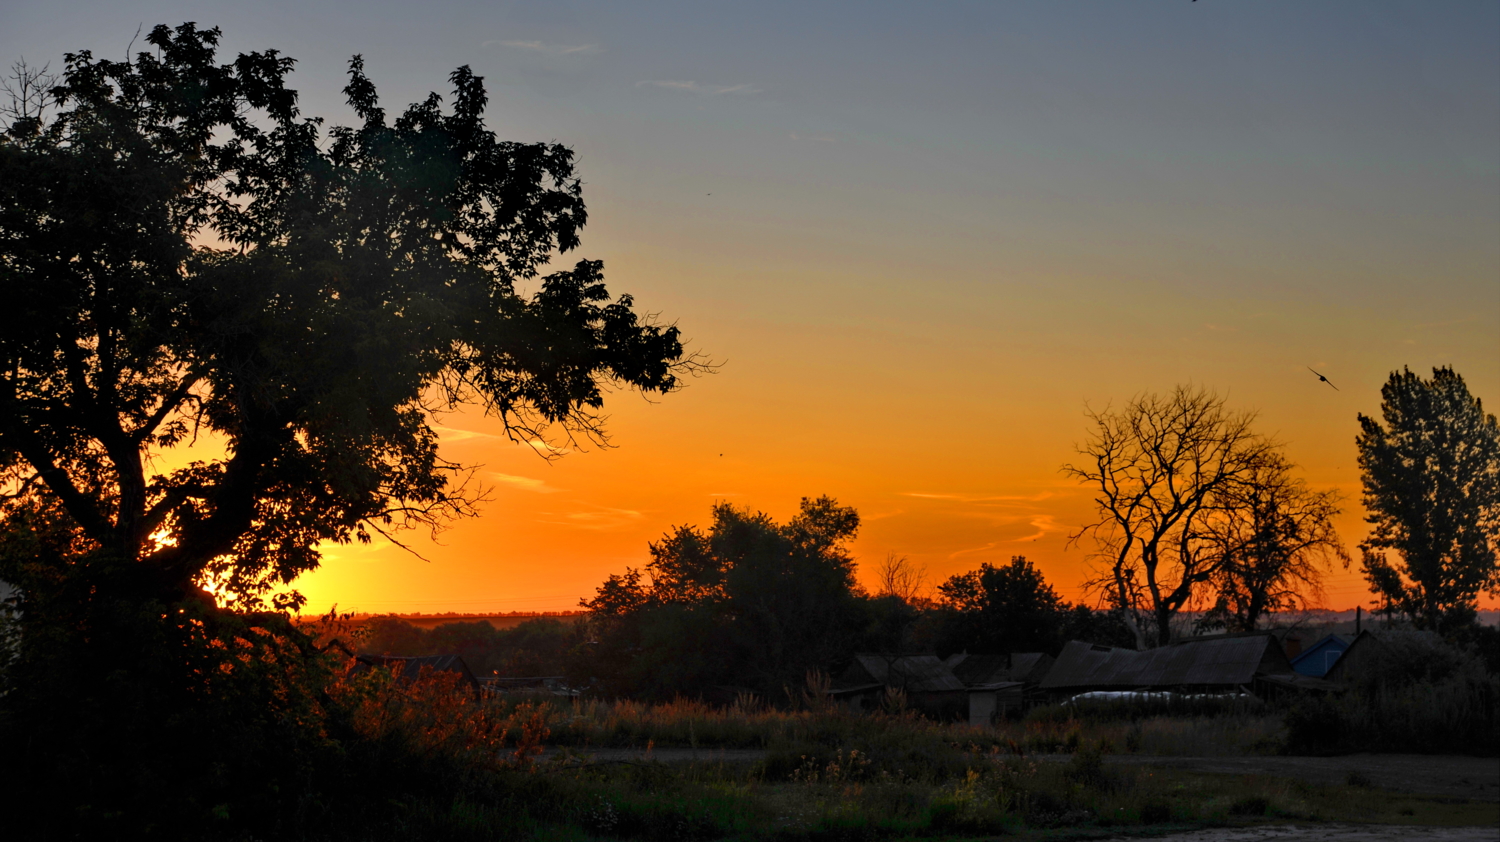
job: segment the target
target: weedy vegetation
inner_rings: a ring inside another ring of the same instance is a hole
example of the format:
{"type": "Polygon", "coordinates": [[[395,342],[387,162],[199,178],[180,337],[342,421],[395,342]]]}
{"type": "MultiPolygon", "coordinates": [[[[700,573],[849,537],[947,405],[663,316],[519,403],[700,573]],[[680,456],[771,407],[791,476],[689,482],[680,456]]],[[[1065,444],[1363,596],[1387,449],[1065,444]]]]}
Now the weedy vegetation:
{"type": "Polygon", "coordinates": [[[1187,715],[1112,706],[1040,708],[1025,718],[985,729],[924,719],[910,712],[854,714],[830,705],[776,711],[747,698],[723,709],[684,699],[662,704],[571,699],[520,693],[478,697],[447,675],[408,684],[381,669],[342,674],[332,695],[359,737],[366,761],[382,769],[379,785],[363,793],[366,808],[356,821],[321,820],[307,838],[495,839],[862,840],[1012,836],[1020,838],[1085,838],[1276,820],[1471,825],[1500,820],[1496,805],[1396,794],[1375,789],[1367,778],[1320,786],[1266,775],[1210,775],[1109,761],[1110,754],[1272,752],[1283,749],[1286,734],[1274,712],[1229,704],[1187,715]]]}

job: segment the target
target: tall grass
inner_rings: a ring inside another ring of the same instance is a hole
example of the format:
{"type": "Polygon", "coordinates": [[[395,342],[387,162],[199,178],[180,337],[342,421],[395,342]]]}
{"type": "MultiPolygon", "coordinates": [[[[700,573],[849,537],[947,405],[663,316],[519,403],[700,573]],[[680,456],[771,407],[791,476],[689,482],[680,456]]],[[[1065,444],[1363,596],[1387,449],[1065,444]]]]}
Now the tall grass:
{"type": "MultiPolygon", "coordinates": [[[[858,716],[832,707],[786,712],[758,706],[750,698],[723,710],[685,699],[666,704],[559,699],[539,702],[535,694],[478,698],[448,677],[405,684],[386,671],[346,675],[332,695],[361,739],[345,743],[368,768],[360,779],[370,791],[348,805],[366,807],[357,822],[321,826],[307,838],[336,839],[880,839],[1028,834],[1066,826],[1092,835],[1112,827],[1220,824],[1264,817],[1403,822],[1432,806],[1359,787],[1317,787],[1257,776],[1229,778],[1103,762],[1110,751],[1210,753],[1209,741],[1229,741],[1234,730],[1268,734],[1275,717],[1240,711],[1195,717],[1096,715],[1070,718],[1053,709],[990,729],[936,722],[900,712],[858,716]],[[578,752],[556,751],[536,756],[542,743],[565,747],[758,748],[764,753],[744,761],[717,759],[710,750],[689,763],[579,762],[578,752]],[[1070,752],[1065,762],[1043,760],[1037,752],[1070,752]]],[[[1489,814],[1463,814],[1461,822],[1489,821],[1489,814]]]]}
{"type": "MultiPolygon", "coordinates": [[[[1025,719],[981,727],[927,720],[909,712],[853,714],[838,708],[784,711],[744,703],[720,709],[686,698],[663,704],[617,701],[563,699],[545,711],[550,744],[574,747],[619,748],[674,747],[785,750],[793,748],[813,750],[860,748],[868,751],[938,753],[948,748],[973,746],[1009,754],[1074,753],[1084,744],[1097,744],[1112,752],[1161,755],[1202,756],[1272,753],[1279,748],[1283,730],[1280,717],[1259,707],[1218,711],[1213,715],[1184,716],[1153,712],[1138,718],[1108,715],[1100,709],[1063,706],[1039,709],[1025,719]]],[[[500,696],[489,702],[503,714],[535,703],[535,695],[500,696]]]]}

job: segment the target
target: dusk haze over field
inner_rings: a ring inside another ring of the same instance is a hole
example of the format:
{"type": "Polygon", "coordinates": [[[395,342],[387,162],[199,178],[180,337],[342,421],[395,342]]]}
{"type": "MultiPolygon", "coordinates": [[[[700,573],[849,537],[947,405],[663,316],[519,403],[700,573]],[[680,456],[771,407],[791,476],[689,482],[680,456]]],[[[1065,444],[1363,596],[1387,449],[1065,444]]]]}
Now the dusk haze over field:
{"type": "MultiPolygon", "coordinates": [[[[472,466],[489,499],[432,541],[424,530],[397,534],[414,552],[387,543],[323,545],[323,567],[297,581],[311,612],[571,611],[609,575],[646,564],[648,544],[681,524],[707,525],[717,501],[790,518],[803,497],[832,496],[863,519],[853,547],[863,584],[890,553],[924,566],[928,583],[1024,554],[1068,600],[1085,600],[1091,540],[1069,541],[1093,516],[1090,491],[1062,472],[1091,431],[1087,414],[1182,385],[1213,389],[1279,441],[1310,487],[1344,495],[1337,533],[1352,552],[1367,533],[1355,447],[1359,414],[1379,416],[1382,386],[1393,371],[1452,366],[1491,412],[1500,400],[1500,11],[1496,2],[744,3],[194,3],[147,1],[8,5],[0,16],[0,54],[58,68],[69,50],[122,59],[138,26],[192,20],[223,29],[222,55],[274,48],[298,60],[290,79],[305,113],[356,125],[341,91],[356,52],[392,113],[436,90],[448,100],[448,73],[467,64],[488,88],[487,125],[508,141],[556,141],[574,149],[589,218],[578,247],[552,266],[602,259],[608,289],[681,329],[689,347],[714,365],[679,392],[646,400],[626,389],[605,396],[610,446],[516,443],[477,408],[442,416],[438,430],[444,456],[472,466]]],[[[1356,564],[1326,577],[1326,608],[1375,605],[1356,564]]]]}

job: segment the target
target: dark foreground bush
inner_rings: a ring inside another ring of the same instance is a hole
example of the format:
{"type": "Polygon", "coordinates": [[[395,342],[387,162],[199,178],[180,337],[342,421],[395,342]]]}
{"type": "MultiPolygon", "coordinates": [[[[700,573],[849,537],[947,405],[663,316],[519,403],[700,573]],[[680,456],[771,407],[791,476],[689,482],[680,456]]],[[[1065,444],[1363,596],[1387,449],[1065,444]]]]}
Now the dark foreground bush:
{"type": "Polygon", "coordinates": [[[1379,659],[1372,659],[1368,668],[1351,678],[1348,689],[1343,693],[1299,699],[1290,705],[1286,714],[1287,750],[1291,753],[1336,753],[1358,751],[1477,754],[1487,756],[1500,754],[1500,678],[1489,672],[1475,653],[1415,635],[1385,641],[1379,659]]]}

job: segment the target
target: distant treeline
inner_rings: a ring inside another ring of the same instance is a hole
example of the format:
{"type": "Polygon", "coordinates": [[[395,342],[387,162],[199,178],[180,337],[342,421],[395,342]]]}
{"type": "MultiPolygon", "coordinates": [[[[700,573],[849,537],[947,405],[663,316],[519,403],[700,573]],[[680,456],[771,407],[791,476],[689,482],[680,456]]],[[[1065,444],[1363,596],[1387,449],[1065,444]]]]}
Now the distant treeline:
{"type": "Polygon", "coordinates": [[[461,656],[476,675],[532,676],[561,674],[570,652],[584,641],[582,626],[550,617],[539,617],[505,629],[497,629],[485,620],[446,623],[431,629],[420,628],[397,616],[373,617],[363,622],[358,632],[359,648],[365,653],[409,656],[456,654],[461,656]]]}
{"type": "Polygon", "coordinates": [[[781,701],[804,686],[809,670],[837,673],[859,651],[955,653],[1056,652],[1070,639],[1132,647],[1135,637],[1115,615],[1063,601],[1034,565],[1020,556],[1003,566],[985,565],[938,585],[936,599],[923,596],[916,572],[899,559],[887,559],[876,594],[860,588],[854,580],[854,562],[844,546],[858,524],[857,513],[826,498],[803,501],[801,512],[787,524],[728,506],[715,507],[713,524],[707,532],[684,526],[651,547],[652,560],[645,571],[630,570],[603,583],[580,623],[541,617],[501,631],[484,621],[447,623],[426,631],[398,617],[373,618],[363,623],[362,651],[396,655],[461,654],[478,675],[566,675],[574,685],[605,696],[662,699],[752,692],[767,700],[781,701]]]}
{"type": "Polygon", "coordinates": [[[406,619],[432,620],[437,619],[483,618],[574,617],[584,612],[575,610],[564,611],[454,612],[435,612],[431,613],[415,612],[400,612],[379,614],[356,612],[349,615],[352,620],[363,620],[376,617],[392,617],[406,619]]]}

